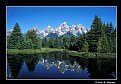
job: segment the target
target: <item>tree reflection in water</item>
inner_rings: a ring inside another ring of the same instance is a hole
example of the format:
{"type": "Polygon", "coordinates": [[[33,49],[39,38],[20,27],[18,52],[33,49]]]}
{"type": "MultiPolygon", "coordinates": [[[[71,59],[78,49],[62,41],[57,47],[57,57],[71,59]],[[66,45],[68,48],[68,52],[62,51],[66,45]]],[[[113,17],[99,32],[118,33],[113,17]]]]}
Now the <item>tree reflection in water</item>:
{"type": "Polygon", "coordinates": [[[22,70],[22,65],[25,63],[28,70],[28,71],[32,73],[33,71],[37,71],[35,69],[37,65],[41,64],[42,65],[47,69],[51,69],[52,66],[56,67],[63,75],[64,73],[65,75],[66,71],[76,72],[78,73],[87,68],[87,71],[89,75],[90,80],[91,79],[110,79],[115,78],[115,72],[116,66],[115,62],[116,63],[115,59],[100,59],[94,58],[86,59],[81,57],[73,56],[69,56],[68,53],[62,52],[52,52],[50,53],[31,54],[23,54],[9,55],[7,56],[8,60],[8,64],[7,71],[9,72],[6,74],[10,77],[7,78],[15,78],[13,79],[17,78],[20,71],[21,68],[22,70]]]}
{"type": "Polygon", "coordinates": [[[115,75],[112,75],[112,73],[116,72],[116,68],[115,63],[116,63],[115,59],[100,59],[90,58],[88,61],[88,65],[87,69],[88,67],[88,71],[90,74],[90,78],[95,79],[95,78],[100,79],[110,79],[115,78],[115,75]]]}
{"type": "Polygon", "coordinates": [[[8,55],[8,61],[9,73],[8,74],[12,76],[9,78],[17,78],[18,75],[21,68],[22,68],[23,60],[23,56],[22,56],[18,54],[14,55],[8,55]]]}
{"type": "Polygon", "coordinates": [[[32,54],[28,55],[27,54],[25,62],[27,67],[30,72],[33,72],[34,71],[38,60],[38,57],[35,53],[34,55],[32,54]]]}

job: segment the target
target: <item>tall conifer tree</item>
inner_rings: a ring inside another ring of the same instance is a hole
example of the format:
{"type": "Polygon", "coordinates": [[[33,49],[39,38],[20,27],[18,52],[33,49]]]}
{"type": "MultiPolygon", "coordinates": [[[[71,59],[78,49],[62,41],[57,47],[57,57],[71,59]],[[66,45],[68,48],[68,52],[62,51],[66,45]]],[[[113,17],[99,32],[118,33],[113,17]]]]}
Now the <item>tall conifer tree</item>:
{"type": "Polygon", "coordinates": [[[14,27],[12,32],[11,33],[9,37],[8,35],[7,42],[8,45],[6,46],[11,49],[11,48],[14,49],[23,49],[23,40],[24,42],[23,33],[22,35],[21,30],[18,23],[16,23],[14,27]]]}

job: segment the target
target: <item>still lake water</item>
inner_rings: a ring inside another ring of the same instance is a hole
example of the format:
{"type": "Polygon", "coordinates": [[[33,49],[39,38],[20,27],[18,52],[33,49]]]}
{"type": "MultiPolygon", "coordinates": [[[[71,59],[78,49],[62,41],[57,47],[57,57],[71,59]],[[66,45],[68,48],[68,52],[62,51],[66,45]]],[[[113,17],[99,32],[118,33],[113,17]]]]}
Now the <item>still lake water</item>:
{"type": "Polygon", "coordinates": [[[116,77],[116,59],[111,59],[107,58],[103,59],[91,58],[87,59],[80,57],[74,56],[70,56],[66,53],[60,52],[50,52],[52,53],[48,53],[32,54],[17,54],[7,55],[7,79],[115,79],[116,77]]]}

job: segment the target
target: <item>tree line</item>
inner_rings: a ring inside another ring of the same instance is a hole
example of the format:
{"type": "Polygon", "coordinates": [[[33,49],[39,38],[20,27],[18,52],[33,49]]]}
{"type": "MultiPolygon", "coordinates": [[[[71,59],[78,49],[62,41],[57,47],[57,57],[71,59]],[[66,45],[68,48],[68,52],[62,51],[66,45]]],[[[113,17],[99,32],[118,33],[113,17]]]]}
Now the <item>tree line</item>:
{"type": "Polygon", "coordinates": [[[50,48],[61,48],[71,50],[87,52],[91,52],[106,53],[110,52],[111,53],[116,53],[116,28],[114,28],[112,22],[108,23],[103,23],[99,17],[97,16],[95,16],[93,22],[92,22],[90,31],[85,34],[81,34],[81,35],[77,37],[78,36],[72,36],[68,37],[66,36],[62,36],[57,38],[53,38],[49,39],[45,37],[42,39],[40,39],[37,35],[35,30],[34,29],[30,30],[28,30],[24,38],[23,34],[21,32],[21,30],[19,25],[17,22],[15,25],[12,32],[7,37],[7,48],[10,49],[33,49],[50,48]]]}

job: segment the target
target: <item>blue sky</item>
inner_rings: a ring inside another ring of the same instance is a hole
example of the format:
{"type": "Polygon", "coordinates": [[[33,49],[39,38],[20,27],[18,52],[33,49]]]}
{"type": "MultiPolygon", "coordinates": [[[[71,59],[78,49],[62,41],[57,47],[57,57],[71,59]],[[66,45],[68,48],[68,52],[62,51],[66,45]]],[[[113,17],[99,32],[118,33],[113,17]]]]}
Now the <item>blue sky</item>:
{"type": "Polygon", "coordinates": [[[7,16],[6,14],[7,22],[7,30],[11,30],[14,26],[16,22],[18,22],[23,33],[24,32],[28,32],[26,31],[35,26],[37,26],[41,31],[49,25],[53,28],[55,29],[56,28],[63,22],[66,21],[69,26],[73,25],[74,24],[82,24],[84,27],[89,28],[92,23],[93,19],[94,21],[94,16],[97,15],[101,18],[102,22],[110,22],[110,20],[113,24],[115,28],[116,26],[116,7],[112,6],[102,7],[104,6],[100,7],[94,6],[95,7],[87,6],[89,7],[84,6],[80,7],[82,6],[68,7],[57,7],[59,6],[53,7],[49,6],[43,7],[45,6],[34,7],[36,6],[24,7],[21,6],[17,7],[13,6],[8,6],[7,9],[7,16]]]}

